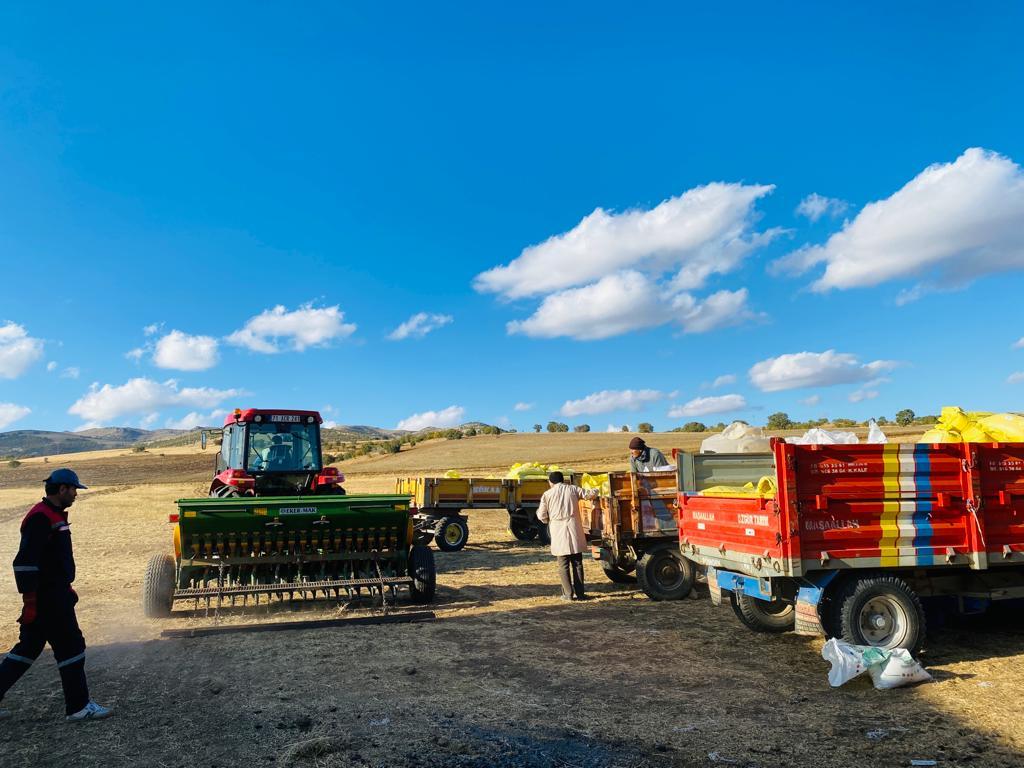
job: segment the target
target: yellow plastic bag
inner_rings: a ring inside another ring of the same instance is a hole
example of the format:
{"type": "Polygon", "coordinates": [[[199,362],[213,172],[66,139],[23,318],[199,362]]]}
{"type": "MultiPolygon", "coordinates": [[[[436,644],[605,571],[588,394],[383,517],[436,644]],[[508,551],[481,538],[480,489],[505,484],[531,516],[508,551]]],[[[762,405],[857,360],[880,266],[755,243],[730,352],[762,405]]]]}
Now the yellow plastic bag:
{"type": "Polygon", "coordinates": [[[995,442],[994,438],[990,435],[976,422],[971,421],[961,432],[961,437],[964,442],[977,442],[981,443],[988,442],[995,442]]]}
{"type": "Polygon", "coordinates": [[[757,498],[775,498],[777,489],[775,480],[773,476],[762,476],[756,485],[751,481],[742,486],[713,486],[700,492],[701,496],[722,497],[757,498]]]}
{"type": "Polygon", "coordinates": [[[456,470],[447,470],[443,475],[444,478],[453,479],[457,479],[461,478],[461,474],[456,470]]]}
{"type": "Polygon", "coordinates": [[[927,430],[916,442],[926,444],[949,443],[955,443],[962,442],[962,438],[958,432],[937,427],[927,430]]]}
{"type": "Polygon", "coordinates": [[[549,472],[558,471],[561,469],[558,465],[544,465],[538,462],[525,462],[521,463],[516,463],[511,466],[505,476],[506,479],[518,479],[524,477],[546,477],[549,472]]]}
{"type": "Polygon", "coordinates": [[[979,419],[979,425],[996,440],[1002,442],[1024,442],[1024,417],[1016,414],[1004,413],[997,413],[979,419]]]}
{"type": "Polygon", "coordinates": [[[592,475],[588,473],[584,473],[580,479],[579,486],[588,490],[597,490],[601,496],[606,496],[610,495],[610,480],[608,474],[600,474],[592,475]]]}

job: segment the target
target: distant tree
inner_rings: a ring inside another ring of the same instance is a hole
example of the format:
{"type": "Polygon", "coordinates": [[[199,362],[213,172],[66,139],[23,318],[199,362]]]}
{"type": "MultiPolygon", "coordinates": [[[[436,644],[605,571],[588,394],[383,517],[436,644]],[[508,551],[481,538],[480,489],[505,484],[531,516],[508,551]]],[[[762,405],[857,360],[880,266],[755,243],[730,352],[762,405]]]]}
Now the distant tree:
{"type": "Polygon", "coordinates": [[[831,423],[835,427],[849,428],[852,427],[857,426],[857,422],[854,420],[846,418],[836,418],[838,419],[833,419],[831,423]]]}
{"type": "Polygon", "coordinates": [[[788,429],[792,427],[793,423],[789,416],[784,412],[776,412],[768,416],[767,423],[767,427],[770,429],[788,429]]]}
{"type": "Polygon", "coordinates": [[[630,430],[628,425],[622,425],[620,429],[620,432],[629,432],[630,430]]]}
{"type": "Polygon", "coordinates": [[[590,425],[586,424],[579,424],[581,425],[576,425],[573,429],[574,432],[581,433],[586,433],[591,431],[590,425]]]}
{"type": "Polygon", "coordinates": [[[913,410],[909,409],[904,409],[899,411],[895,415],[895,423],[901,426],[907,426],[913,423],[916,416],[913,410]]]}
{"type": "Polygon", "coordinates": [[[546,428],[549,433],[564,432],[568,432],[569,428],[567,424],[562,423],[553,421],[549,421],[546,428]]]}
{"type": "Polygon", "coordinates": [[[710,428],[714,431],[723,431],[727,425],[723,422],[719,422],[710,428]]]}
{"type": "Polygon", "coordinates": [[[10,459],[12,460],[8,461],[8,466],[12,468],[16,468],[21,466],[21,462],[15,459],[10,459]]]}
{"type": "Polygon", "coordinates": [[[929,425],[934,424],[938,422],[938,417],[933,415],[926,415],[922,416],[918,416],[913,419],[913,424],[918,425],[929,425]]]}
{"type": "Polygon", "coordinates": [[[463,435],[462,431],[458,429],[449,429],[444,432],[444,437],[449,440],[462,439],[463,435]]]}
{"type": "Polygon", "coordinates": [[[880,426],[889,424],[889,420],[884,416],[880,416],[874,421],[880,426]]]}
{"type": "Polygon", "coordinates": [[[643,433],[652,433],[654,430],[653,425],[647,422],[643,422],[638,425],[638,432],[643,433]]]}
{"type": "MultiPolygon", "coordinates": [[[[465,436],[470,437],[477,435],[477,431],[475,427],[470,427],[465,431],[465,436]]],[[[486,427],[481,430],[482,433],[486,433],[486,427]]]]}
{"type": "Polygon", "coordinates": [[[534,432],[538,433],[542,431],[542,425],[538,424],[534,424],[533,426],[534,432]]]}
{"type": "Polygon", "coordinates": [[[679,430],[683,432],[703,432],[708,431],[707,426],[703,423],[696,421],[691,421],[683,425],[679,430]]]}

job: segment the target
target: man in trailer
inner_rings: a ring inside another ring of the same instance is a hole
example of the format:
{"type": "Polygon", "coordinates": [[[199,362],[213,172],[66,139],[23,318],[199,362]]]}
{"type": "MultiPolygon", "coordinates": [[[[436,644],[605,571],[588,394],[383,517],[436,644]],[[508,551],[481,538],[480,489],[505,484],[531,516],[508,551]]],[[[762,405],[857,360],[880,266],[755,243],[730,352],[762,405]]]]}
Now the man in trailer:
{"type": "Polygon", "coordinates": [[[659,449],[647,445],[641,437],[633,437],[629,444],[630,457],[629,462],[631,472],[639,473],[669,469],[673,468],[659,449]]]}

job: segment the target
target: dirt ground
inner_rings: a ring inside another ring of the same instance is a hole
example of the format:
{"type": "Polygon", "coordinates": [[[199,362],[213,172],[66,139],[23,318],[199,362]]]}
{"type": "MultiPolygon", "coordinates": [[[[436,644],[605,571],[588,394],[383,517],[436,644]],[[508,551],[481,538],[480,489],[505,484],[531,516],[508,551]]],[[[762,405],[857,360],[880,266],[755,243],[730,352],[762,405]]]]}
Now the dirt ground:
{"type": "MultiPolygon", "coordinates": [[[[831,690],[817,638],[753,635],[703,594],[677,603],[654,603],[636,589],[611,584],[595,561],[585,563],[591,602],[561,604],[553,559],[543,546],[514,542],[499,511],[472,511],[470,544],[461,553],[436,553],[439,571],[434,623],[350,627],[163,640],[161,629],[211,625],[213,618],[183,610],[163,621],[143,619],[139,600],[143,569],[151,553],[170,551],[168,518],[176,498],[203,493],[212,457],[185,454],[82,457],[73,464],[91,488],[82,492],[71,518],[79,570],[79,617],[89,646],[88,677],[95,699],[116,709],[115,717],[104,723],[65,724],[58,676],[49,650],[4,700],[14,718],[0,723],[0,766],[396,766],[826,766],[909,766],[912,759],[935,760],[939,766],[1018,766],[1024,763],[1024,696],[1024,620],[1005,616],[942,628],[933,635],[923,658],[936,682],[909,689],[876,692],[865,679],[831,690]]],[[[38,495],[39,467],[27,464],[0,472],[0,564],[10,563],[17,547],[19,518],[38,495]]],[[[223,612],[221,625],[367,615],[368,608],[347,611],[332,602],[223,612]]],[[[9,567],[0,567],[0,649],[15,643],[19,604],[9,567]]],[[[398,471],[363,460],[346,467],[350,490],[383,490],[398,471]]],[[[600,444],[591,460],[622,461],[614,447],[600,444]]],[[[433,470],[459,466],[450,452],[433,470]]],[[[401,460],[430,461],[416,448],[401,460]]],[[[508,455],[492,454],[493,466],[508,466],[508,455]]]]}

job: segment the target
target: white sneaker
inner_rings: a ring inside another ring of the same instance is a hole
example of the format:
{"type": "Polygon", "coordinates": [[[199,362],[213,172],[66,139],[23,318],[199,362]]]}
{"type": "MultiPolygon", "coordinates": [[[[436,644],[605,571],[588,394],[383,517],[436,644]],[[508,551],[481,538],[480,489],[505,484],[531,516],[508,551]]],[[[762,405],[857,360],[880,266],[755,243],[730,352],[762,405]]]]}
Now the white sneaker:
{"type": "Polygon", "coordinates": [[[112,714],[112,710],[104,707],[98,704],[94,701],[90,700],[84,708],[73,714],[66,716],[66,721],[81,721],[107,718],[112,714]]]}

